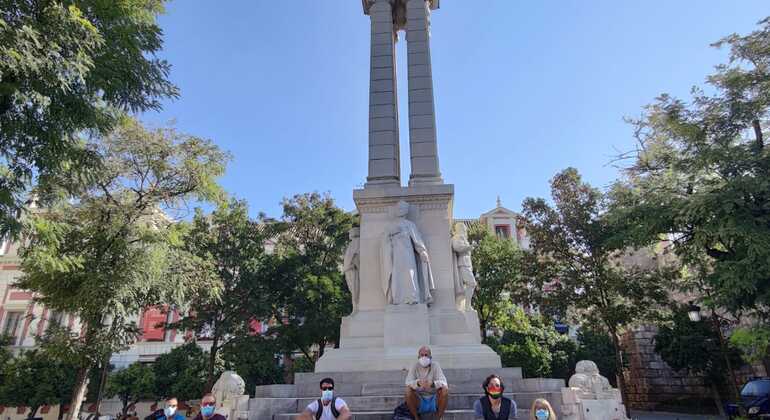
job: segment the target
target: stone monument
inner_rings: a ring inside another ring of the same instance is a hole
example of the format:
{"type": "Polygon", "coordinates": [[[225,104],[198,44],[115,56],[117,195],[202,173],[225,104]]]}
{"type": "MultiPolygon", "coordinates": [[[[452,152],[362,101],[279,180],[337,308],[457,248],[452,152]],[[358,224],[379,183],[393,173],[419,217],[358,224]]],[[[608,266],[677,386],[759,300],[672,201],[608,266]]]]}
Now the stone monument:
{"type": "Polygon", "coordinates": [[[574,374],[568,382],[569,387],[562,390],[562,418],[566,420],[588,420],[595,419],[620,420],[627,420],[626,413],[619,390],[612,388],[607,378],[601,376],[595,362],[588,360],[582,360],[577,363],[574,374]]]}
{"type": "Polygon", "coordinates": [[[467,275],[460,278],[458,260],[464,261],[470,251],[453,246],[452,231],[453,185],[444,183],[439,168],[430,47],[430,12],[439,8],[439,0],[363,0],[364,12],[371,20],[371,40],[368,175],[364,187],[352,192],[360,218],[360,233],[346,253],[345,271],[347,281],[355,285],[353,313],[342,320],[340,348],[326,351],[316,364],[316,372],[403,370],[415,362],[417,347],[427,344],[445,369],[468,368],[501,368],[500,357],[488,347],[481,344],[478,317],[466,301],[472,294],[473,285],[467,275]],[[405,30],[408,59],[408,103],[410,171],[407,186],[402,185],[400,158],[396,80],[395,49],[399,30],[405,30]],[[459,300],[457,281],[461,281],[462,297],[459,300]]]}
{"type": "Polygon", "coordinates": [[[245,389],[245,382],[235,371],[225,371],[220,376],[213,386],[212,391],[217,402],[216,412],[222,415],[229,420],[235,420],[248,419],[249,415],[249,396],[245,389]]]}

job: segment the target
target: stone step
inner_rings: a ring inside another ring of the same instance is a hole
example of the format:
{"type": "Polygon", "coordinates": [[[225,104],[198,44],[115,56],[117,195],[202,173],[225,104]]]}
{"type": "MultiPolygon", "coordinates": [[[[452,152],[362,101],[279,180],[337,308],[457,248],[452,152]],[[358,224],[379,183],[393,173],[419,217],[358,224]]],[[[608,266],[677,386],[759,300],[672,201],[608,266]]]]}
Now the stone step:
{"type": "MultiPolygon", "coordinates": [[[[353,412],[352,420],[392,420],[393,412],[393,410],[389,411],[353,412]]],[[[448,410],[444,415],[443,420],[474,420],[474,415],[472,410],[448,410]]],[[[273,420],[294,420],[298,414],[278,414],[273,416],[273,420]]],[[[517,420],[526,420],[526,413],[520,411],[517,420]]],[[[436,418],[431,415],[424,415],[420,417],[423,420],[433,420],[436,418]]]]}
{"type": "MultiPolygon", "coordinates": [[[[335,392],[342,396],[350,396],[403,395],[405,390],[404,381],[385,383],[347,383],[335,381],[335,392]]],[[[529,392],[560,391],[565,385],[565,381],[558,379],[532,378],[509,380],[503,377],[507,392],[529,392]]],[[[269,386],[257,387],[255,397],[314,397],[319,394],[319,383],[305,383],[296,385],[294,389],[284,386],[269,386]]],[[[454,382],[449,380],[449,392],[463,394],[468,393],[473,394],[482,392],[481,386],[483,379],[473,381],[454,382]]]]}
{"type": "MultiPolygon", "coordinates": [[[[349,408],[354,412],[361,411],[382,411],[393,410],[404,401],[404,396],[369,396],[349,397],[341,396],[346,402],[349,408]]],[[[550,401],[554,401],[562,395],[558,392],[546,392],[516,393],[510,394],[506,392],[506,397],[511,398],[515,401],[519,409],[529,409],[536,398],[545,398],[550,401]]],[[[471,409],[475,401],[481,397],[481,393],[474,393],[472,394],[450,394],[448,404],[448,409],[455,410],[471,409]]],[[[303,408],[318,398],[300,398],[296,407],[303,408]]]]}
{"type": "MultiPolygon", "coordinates": [[[[320,380],[327,377],[333,378],[336,383],[354,383],[361,384],[365,383],[369,384],[380,383],[403,383],[405,377],[407,372],[404,370],[391,370],[389,371],[369,371],[347,372],[296,373],[294,382],[298,385],[313,384],[317,389],[320,380]]],[[[489,375],[493,373],[501,377],[506,381],[510,381],[523,378],[521,368],[514,367],[512,368],[488,368],[444,369],[445,375],[450,383],[457,382],[476,381],[480,383],[489,375]]]]}

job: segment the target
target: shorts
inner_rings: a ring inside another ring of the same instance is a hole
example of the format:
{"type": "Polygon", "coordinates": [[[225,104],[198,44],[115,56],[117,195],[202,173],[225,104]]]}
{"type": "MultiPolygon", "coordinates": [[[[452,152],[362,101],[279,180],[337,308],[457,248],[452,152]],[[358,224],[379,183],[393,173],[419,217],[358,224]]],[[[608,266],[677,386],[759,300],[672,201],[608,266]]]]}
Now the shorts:
{"type": "Polygon", "coordinates": [[[422,414],[423,413],[432,413],[437,412],[436,396],[435,394],[427,397],[420,396],[420,405],[418,409],[418,413],[422,414]]]}

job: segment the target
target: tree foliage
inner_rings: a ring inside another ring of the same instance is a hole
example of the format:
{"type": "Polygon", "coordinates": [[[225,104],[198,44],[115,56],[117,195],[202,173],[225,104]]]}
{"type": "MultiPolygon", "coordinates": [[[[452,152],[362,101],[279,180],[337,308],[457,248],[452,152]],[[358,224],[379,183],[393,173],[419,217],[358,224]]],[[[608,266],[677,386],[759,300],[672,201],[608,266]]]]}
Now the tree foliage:
{"type": "Polygon", "coordinates": [[[78,368],[71,363],[63,362],[40,350],[29,350],[14,358],[5,366],[3,374],[3,382],[0,386],[0,403],[6,406],[19,407],[29,407],[28,418],[35,417],[39,408],[45,405],[52,405],[63,404],[71,398],[73,389],[75,385],[75,374],[78,368]]]}
{"type": "Polygon", "coordinates": [[[146,130],[137,121],[126,119],[117,130],[93,145],[104,165],[92,184],[69,200],[59,202],[44,211],[30,216],[26,223],[27,242],[21,251],[23,275],[14,286],[33,292],[37,301],[51,309],[76,315],[80,320],[82,333],[74,336],[64,329],[47,337],[49,350],[79,365],[77,392],[73,397],[73,417],[77,416],[89,369],[135,341],[139,332],[134,320],[146,307],[181,304],[198,295],[204,296],[219,289],[209,263],[184,250],[182,240],[186,223],[172,223],[168,216],[191,199],[218,199],[222,193],[215,181],[223,172],[226,156],[209,141],[181,134],[171,129],[146,130]]]}
{"type": "Polygon", "coordinates": [[[486,339],[489,330],[506,328],[514,304],[528,304],[526,294],[529,289],[523,282],[521,264],[522,254],[516,243],[511,240],[498,237],[490,233],[487,227],[483,225],[482,229],[471,229],[469,239],[473,247],[472,256],[472,261],[474,272],[478,285],[472,301],[473,308],[477,311],[479,318],[482,338],[486,339]]]}
{"type": "Polygon", "coordinates": [[[122,403],[121,415],[126,416],[130,406],[143,399],[150,399],[155,397],[155,375],[153,369],[149,366],[139,362],[135,362],[127,367],[113,372],[108,376],[105,394],[107,398],[117,397],[122,403]]]}
{"type": "Polygon", "coordinates": [[[307,193],[283,201],[283,217],[273,225],[277,236],[275,254],[278,258],[273,277],[271,301],[273,319],[280,321],[270,328],[269,333],[284,342],[283,348],[300,350],[308,359],[315,360],[316,356],[311,353],[311,348],[316,345],[321,356],[328,343],[338,343],[341,318],[351,312],[350,294],[340,269],[343,255],[348,241],[348,233],[354,222],[354,217],[335,205],[333,198],[315,193],[307,193]]]}
{"type": "MultiPolygon", "coordinates": [[[[19,212],[24,208],[30,186],[38,182],[44,190],[52,184],[76,189],[81,183],[58,184],[59,175],[67,173],[88,178],[99,166],[99,155],[94,153],[83,139],[87,136],[107,134],[118,125],[123,112],[139,112],[160,108],[161,99],[177,97],[177,89],[167,80],[170,65],[156,56],[162,46],[162,32],[155,19],[163,10],[164,0],[106,2],[96,0],[41,1],[1,0],[0,7],[0,153],[3,163],[0,167],[0,234],[17,233],[21,227],[17,218],[19,212]]],[[[83,181],[77,177],[70,177],[70,181],[83,181]]]]}
{"type": "Polygon", "coordinates": [[[211,262],[222,285],[222,293],[207,300],[202,299],[192,302],[188,316],[168,327],[192,332],[197,335],[206,335],[211,341],[207,389],[213,385],[215,379],[213,369],[219,352],[234,340],[253,334],[252,323],[261,318],[270,318],[269,290],[271,270],[270,257],[265,251],[265,244],[269,238],[270,229],[249,218],[246,202],[232,200],[209,215],[204,215],[201,211],[196,212],[192,226],[184,240],[185,249],[197,257],[211,262]]]}
{"type": "Polygon", "coordinates": [[[760,28],[746,36],[730,35],[713,45],[730,49],[730,62],[717,66],[715,73],[708,77],[708,92],[695,87],[689,102],[663,94],[648,108],[639,120],[633,120],[639,147],[630,156],[633,162],[625,170],[625,177],[615,188],[618,220],[627,222],[629,238],[642,245],[656,241],[663,235],[673,241],[673,249],[682,262],[698,273],[698,284],[693,285],[709,308],[725,308],[732,314],[751,313],[767,321],[770,317],[770,152],[765,144],[770,106],[770,17],[759,22],[760,28]]]}
{"type": "Polygon", "coordinates": [[[521,308],[517,307],[510,311],[505,330],[500,338],[490,337],[487,341],[500,355],[504,366],[522,367],[524,377],[554,377],[568,379],[572,372],[576,361],[577,346],[569,337],[557,332],[551,319],[536,314],[528,316],[521,308]]]}
{"type": "Polygon", "coordinates": [[[234,370],[246,381],[246,388],[249,392],[253,392],[256,386],[283,383],[284,370],[278,363],[278,357],[288,350],[280,348],[276,340],[258,335],[249,335],[233,341],[223,349],[222,358],[224,362],[225,368],[234,370]]]}
{"type": "MultiPolygon", "coordinates": [[[[624,233],[607,212],[608,200],[605,194],[585,183],[575,169],[569,168],[557,174],[551,181],[552,205],[541,199],[527,198],[522,206],[533,254],[539,263],[527,265],[529,277],[537,289],[546,289],[546,304],[570,311],[579,323],[602,327],[612,339],[618,366],[622,366],[622,350],[620,339],[622,332],[629,327],[655,318],[668,298],[667,282],[674,277],[676,271],[662,265],[650,267],[625,263],[621,259],[625,250],[617,248],[615,239],[624,233]]],[[[624,393],[622,376],[618,376],[620,388],[624,393]]]]}
{"type": "MultiPolygon", "coordinates": [[[[160,398],[176,397],[181,401],[188,401],[198,399],[204,394],[207,381],[209,357],[195,342],[190,342],[173,349],[169,352],[161,355],[157,358],[152,367],[155,379],[155,387],[154,394],[160,398]]],[[[214,371],[217,376],[221,371],[220,366],[215,366],[214,371]]]]}

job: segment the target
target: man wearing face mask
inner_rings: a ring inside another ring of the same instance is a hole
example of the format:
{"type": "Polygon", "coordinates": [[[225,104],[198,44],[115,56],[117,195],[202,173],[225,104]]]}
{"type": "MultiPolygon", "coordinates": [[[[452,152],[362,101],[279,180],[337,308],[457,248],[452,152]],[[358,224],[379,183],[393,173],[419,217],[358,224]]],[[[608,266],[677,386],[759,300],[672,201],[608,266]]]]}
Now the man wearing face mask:
{"type": "Polygon", "coordinates": [[[216,399],[213,394],[207,393],[202,397],[200,411],[194,420],[226,420],[224,416],[215,413],[216,407],[216,399]]]}
{"type": "Polygon", "coordinates": [[[406,404],[411,414],[416,420],[420,420],[420,414],[429,413],[436,413],[436,419],[442,420],[448,401],[448,385],[447,380],[438,362],[434,361],[429,346],[422,346],[418,352],[418,361],[410,369],[406,377],[406,404]]]}
{"type": "Polygon", "coordinates": [[[297,420],[348,420],[353,416],[344,400],[338,397],[334,396],[334,382],[332,378],[325,378],[320,381],[321,398],[309,404],[305,409],[297,418],[297,420]]]}
{"type": "Polygon", "coordinates": [[[517,407],[514,401],[503,396],[504,386],[501,379],[496,375],[492,374],[486,378],[482,386],[485,392],[485,396],[474,402],[474,415],[476,420],[506,420],[516,418],[517,412],[517,407]]]}
{"type": "Polygon", "coordinates": [[[157,410],[145,418],[145,420],[185,420],[185,416],[177,411],[178,405],[178,399],[174,397],[170,397],[165,400],[165,408],[157,410]]]}

